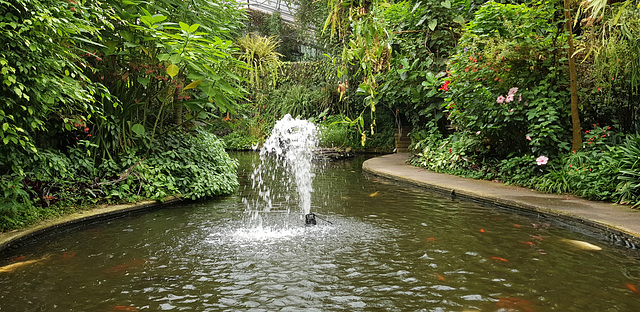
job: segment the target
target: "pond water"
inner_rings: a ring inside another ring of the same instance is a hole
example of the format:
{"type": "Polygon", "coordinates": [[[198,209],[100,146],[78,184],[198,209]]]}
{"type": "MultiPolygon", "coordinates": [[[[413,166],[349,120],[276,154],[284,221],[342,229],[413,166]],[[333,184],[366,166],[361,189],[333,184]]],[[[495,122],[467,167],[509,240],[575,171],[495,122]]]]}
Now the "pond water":
{"type": "Polygon", "coordinates": [[[244,186],[235,195],[210,201],[179,205],[78,228],[44,238],[32,244],[0,253],[0,267],[31,260],[39,260],[0,274],[0,311],[385,311],[640,311],[640,268],[636,253],[610,246],[601,240],[568,230],[547,220],[430,193],[418,188],[396,184],[363,174],[361,170],[362,159],[316,164],[312,209],[319,217],[317,226],[306,226],[295,208],[289,215],[276,210],[264,214],[265,227],[257,229],[251,227],[243,198],[254,196],[249,179],[257,153],[232,154],[241,159],[240,177],[244,186]],[[567,240],[580,240],[599,246],[602,250],[584,250],[567,240]]]}

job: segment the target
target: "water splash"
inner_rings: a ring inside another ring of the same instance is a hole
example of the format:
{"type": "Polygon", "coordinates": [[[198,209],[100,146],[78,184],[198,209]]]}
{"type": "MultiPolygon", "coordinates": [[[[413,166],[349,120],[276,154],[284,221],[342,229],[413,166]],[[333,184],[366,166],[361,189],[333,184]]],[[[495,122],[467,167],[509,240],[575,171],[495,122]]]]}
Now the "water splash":
{"type": "Polygon", "coordinates": [[[257,191],[258,195],[251,203],[245,199],[248,210],[253,212],[253,219],[258,221],[261,227],[265,215],[259,212],[290,212],[292,206],[298,206],[300,212],[304,215],[311,212],[311,194],[313,190],[313,179],[312,164],[313,154],[318,142],[316,125],[308,121],[293,118],[288,114],[276,123],[269,137],[264,144],[260,152],[260,163],[254,170],[251,176],[253,189],[257,191]]]}

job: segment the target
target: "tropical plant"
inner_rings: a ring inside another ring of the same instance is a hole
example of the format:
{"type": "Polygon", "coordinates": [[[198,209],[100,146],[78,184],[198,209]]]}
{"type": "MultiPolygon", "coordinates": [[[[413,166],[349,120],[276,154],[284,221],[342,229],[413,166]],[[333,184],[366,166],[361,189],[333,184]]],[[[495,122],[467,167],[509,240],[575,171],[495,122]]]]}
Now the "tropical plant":
{"type": "Polygon", "coordinates": [[[275,85],[278,75],[278,71],[282,64],[280,57],[282,56],[277,50],[280,40],[275,37],[264,37],[254,34],[248,34],[236,41],[236,45],[238,48],[237,57],[248,65],[248,69],[243,72],[248,78],[250,84],[255,85],[256,90],[263,90],[266,86],[265,77],[275,85]]]}
{"type": "Polygon", "coordinates": [[[515,152],[520,153],[528,152],[547,156],[568,150],[565,116],[569,110],[569,93],[565,86],[566,75],[563,69],[565,57],[559,38],[564,34],[554,25],[560,22],[555,20],[555,7],[549,2],[536,7],[488,2],[476,11],[476,18],[467,25],[456,54],[451,57],[449,75],[443,79],[442,91],[446,94],[444,107],[452,124],[457,131],[464,131],[474,134],[480,146],[475,152],[501,158],[515,152]]]}
{"type": "Polygon", "coordinates": [[[620,161],[617,163],[619,172],[618,178],[620,181],[617,187],[616,195],[618,196],[617,201],[621,203],[629,203],[636,207],[640,206],[640,135],[635,135],[626,138],[624,144],[620,147],[618,153],[614,156],[620,161]]]}
{"type": "Polygon", "coordinates": [[[582,61],[581,72],[585,77],[579,81],[582,89],[586,91],[582,99],[589,123],[605,123],[620,124],[620,130],[626,133],[634,133],[640,130],[638,118],[640,79],[640,8],[631,1],[626,1],[607,6],[607,1],[595,0],[588,2],[584,2],[585,6],[580,6],[589,15],[579,22],[583,33],[577,45],[576,57],[582,61]]]}

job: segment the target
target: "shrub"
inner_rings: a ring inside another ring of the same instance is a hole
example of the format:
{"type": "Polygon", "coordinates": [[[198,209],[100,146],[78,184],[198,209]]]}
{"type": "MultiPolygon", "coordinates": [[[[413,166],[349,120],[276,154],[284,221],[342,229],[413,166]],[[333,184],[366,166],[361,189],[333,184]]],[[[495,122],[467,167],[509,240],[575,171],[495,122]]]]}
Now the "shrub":
{"type": "Polygon", "coordinates": [[[231,193],[238,185],[236,174],[237,163],[226,154],[223,142],[214,135],[206,132],[199,132],[195,134],[169,134],[148,153],[146,149],[137,148],[116,158],[96,161],[89,148],[91,144],[87,141],[82,141],[76,146],[69,148],[66,153],[56,150],[44,150],[30,158],[23,160],[21,169],[23,174],[0,175],[4,193],[0,201],[0,231],[26,226],[49,216],[57,216],[91,204],[120,202],[146,198],[153,199],[162,199],[167,196],[179,194],[186,198],[195,199],[231,193]]]}
{"type": "Polygon", "coordinates": [[[552,26],[555,21],[555,7],[548,3],[535,7],[487,2],[477,11],[473,20],[466,26],[465,33],[459,42],[459,51],[451,57],[449,77],[445,77],[441,89],[446,95],[444,109],[456,131],[476,134],[473,146],[481,145],[485,148],[470,151],[500,159],[512,154],[521,155],[526,153],[554,155],[568,150],[569,132],[564,130],[568,128],[569,94],[566,89],[566,76],[563,69],[562,47],[556,39],[563,32],[552,26]]]}
{"type": "Polygon", "coordinates": [[[333,147],[338,148],[358,146],[360,144],[358,140],[352,139],[357,136],[357,131],[348,127],[343,123],[344,117],[340,115],[335,116],[332,116],[323,121],[319,125],[319,130],[320,134],[319,139],[319,145],[322,147],[331,148],[333,147]]]}
{"type": "Polygon", "coordinates": [[[599,200],[611,200],[615,197],[619,162],[617,148],[612,143],[617,139],[610,133],[610,127],[601,127],[594,124],[594,129],[585,131],[585,142],[581,150],[563,154],[558,157],[558,161],[548,163],[549,171],[545,176],[537,180],[535,187],[540,191],[559,193],[571,193],[588,199],[599,200]]]}
{"type": "Polygon", "coordinates": [[[619,182],[616,189],[617,201],[623,203],[629,203],[636,207],[640,206],[640,135],[634,135],[626,139],[623,145],[619,147],[615,156],[619,160],[618,165],[619,172],[618,177],[619,182]]]}

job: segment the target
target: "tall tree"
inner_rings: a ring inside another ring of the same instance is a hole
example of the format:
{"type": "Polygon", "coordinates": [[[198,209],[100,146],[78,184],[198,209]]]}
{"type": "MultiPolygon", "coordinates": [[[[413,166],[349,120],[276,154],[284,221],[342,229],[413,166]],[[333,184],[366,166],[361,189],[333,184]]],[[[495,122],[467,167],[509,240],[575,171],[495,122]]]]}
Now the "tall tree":
{"type": "Polygon", "coordinates": [[[582,145],[582,139],[579,112],[577,100],[577,77],[575,64],[572,22],[570,10],[570,0],[564,0],[564,4],[565,26],[568,33],[568,47],[569,69],[570,80],[571,102],[571,114],[573,135],[572,138],[572,150],[576,151],[580,149],[582,145]]]}

